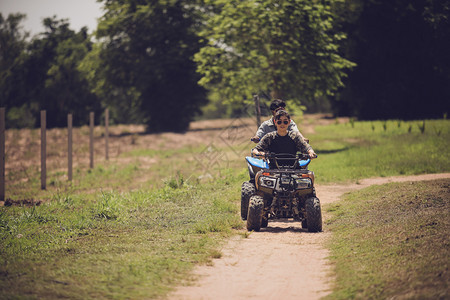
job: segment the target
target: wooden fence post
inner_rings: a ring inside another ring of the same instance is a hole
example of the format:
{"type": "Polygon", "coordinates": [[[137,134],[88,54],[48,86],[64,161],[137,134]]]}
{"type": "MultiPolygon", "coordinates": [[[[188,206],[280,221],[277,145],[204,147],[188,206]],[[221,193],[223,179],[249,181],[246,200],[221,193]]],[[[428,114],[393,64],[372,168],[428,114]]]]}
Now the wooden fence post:
{"type": "Polygon", "coordinates": [[[109,150],[108,146],[109,132],[109,110],[107,107],[105,110],[105,156],[106,160],[109,160],[109,150]]]}
{"type": "Polygon", "coordinates": [[[41,189],[46,189],[46,112],[45,110],[41,110],[41,189]]]}
{"type": "Polygon", "coordinates": [[[68,114],[67,120],[68,124],[68,181],[72,181],[72,127],[73,119],[72,114],[68,114]]]}
{"type": "Polygon", "coordinates": [[[0,201],[5,201],[5,108],[1,106],[0,111],[0,201]]]}
{"type": "Polygon", "coordinates": [[[90,112],[90,167],[91,169],[94,168],[94,137],[93,139],[94,131],[94,112],[90,112]]]}
{"type": "Polygon", "coordinates": [[[259,97],[258,95],[254,95],[253,98],[255,104],[256,116],[257,127],[258,129],[261,123],[261,111],[260,106],[259,97]]]}

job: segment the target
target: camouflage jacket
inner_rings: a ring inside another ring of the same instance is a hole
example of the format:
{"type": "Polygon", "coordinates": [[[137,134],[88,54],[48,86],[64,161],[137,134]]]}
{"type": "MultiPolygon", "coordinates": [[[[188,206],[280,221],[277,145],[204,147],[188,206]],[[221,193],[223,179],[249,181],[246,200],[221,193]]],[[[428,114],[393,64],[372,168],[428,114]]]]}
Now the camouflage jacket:
{"type": "MultiPolygon", "coordinates": [[[[297,131],[288,131],[287,135],[293,140],[298,152],[306,153],[312,148],[305,140],[301,134],[297,131]]],[[[276,132],[271,132],[265,135],[261,140],[256,146],[257,147],[253,148],[259,151],[267,152],[269,148],[269,147],[278,135],[279,134],[275,131],[276,132]]]]}

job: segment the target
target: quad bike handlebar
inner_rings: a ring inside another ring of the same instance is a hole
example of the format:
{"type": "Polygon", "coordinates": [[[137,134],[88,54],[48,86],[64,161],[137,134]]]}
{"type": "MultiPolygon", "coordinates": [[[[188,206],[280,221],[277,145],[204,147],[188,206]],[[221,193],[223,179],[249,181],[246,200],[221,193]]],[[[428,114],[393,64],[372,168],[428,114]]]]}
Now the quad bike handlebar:
{"type": "Polygon", "coordinates": [[[294,169],[298,167],[303,167],[307,166],[310,162],[311,158],[309,154],[301,153],[292,154],[288,153],[278,153],[268,152],[261,155],[256,154],[252,153],[253,157],[261,158],[271,164],[271,168],[282,169],[288,168],[289,169],[294,169]]]}
{"type": "Polygon", "coordinates": [[[314,157],[310,157],[310,155],[306,153],[299,153],[299,152],[294,155],[290,153],[280,153],[266,152],[262,155],[252,153],[252,157],[257,157],[262,158],[266,160],[270,159],[285,160],[299,159],[300,160],[307,160],[312,158],[316,158],[318,157],[317,153],[314,157]]]}

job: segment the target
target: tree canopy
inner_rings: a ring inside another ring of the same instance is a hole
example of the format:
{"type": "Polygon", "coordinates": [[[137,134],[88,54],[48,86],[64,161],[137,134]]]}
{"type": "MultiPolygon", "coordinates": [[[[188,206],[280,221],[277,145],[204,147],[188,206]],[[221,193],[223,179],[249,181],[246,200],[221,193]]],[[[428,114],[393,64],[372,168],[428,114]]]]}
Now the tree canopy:
{"type": "Polygon", "coordinates": [[[201,35],[207,44],[195,55],[199,72],[203,75],[200,84],[219,93],[226,99],[240,101],[244,98],[251,98],[252,94],[264,92],[275,98],[299,99],[313,99],[318,96],[330,94],[343,84],[341,80],[345,75],[345,69],[350,68],[353,64],[338,54],[339,42],[346,36],[334,30],[334,18],[331,11],[331,1],[293,0],[276,1],[272,0],[251,0],[247,1],[231,0],[207,0],[206,3],[212,7],[212,12],[201,35]]]}
{"type": "Polygon", "coordinates": [[[5,18],[0,12],[0,106],[6,107],[9,116],[7,124],[12,127],[33,126],[34,123],[20,122],[21,116],[26,116],[28,120],[33,117],[29,110],[30,105],[25,102],[23,94],[26,89],[22,74],[24,73],[23,66],[23,54],[27,45],[26,40],[28,33],[22,31],[20,24],[26,16],[22,14],[11,14],[5,18]]]}
{"type": "Polygon", "coordinates": [[[230,116],[255,94],[266,95],[270,98],[280,98],[317,109],[330,105],[335,115],[346,115],[364,119],[388,119],[439,118],[450,111],[450,0],[394,0],[390,1],[362,0],[149,0],[100,0],[104,11],[94,36],[89,36],[85,27],[77,32],[71,29],[68,21],[55,16],[44,19],[44,32],[30,38],[21,25],[25,16],[21,14],[0,15],[0,106],[6,107],[8,127],[31,127],[39,125],[39,110],[47,109],[48,127],[66,126],[66,113],[73,113],[75,126],[87,124],[89,110],[99,116],[104,108],[109,108],[111,122],[116,123],[144,123],[151,132],[186,130],[203,105],[210,101],[204,110],[217,116],[230,116]]]}
{"type": "Polygon", "coordinates": [[[134,96],[138,98],[135,102],[144,113],[144,121],[147,125],[148,131],[154,132],[163,131],[181,131],[186,130],[201,104],[206,103],[206,94],[204,89],[198,85],[199,75],[195,72],[196,66],[193,60],[193,56],[201,46],[196,30],[199,25],[197,12],[195,4],[187,4],[183,1],[164,1],[104,0],[106,13],[100,21],[97,32],[97,37],[103,45],[99,54],[101,71],[107,86],[113,86],[123,90],[135,91],[134,96]]]}
{"type": "Polygon", "coordinates": [[[355,116],[363,119],[383,119],[396,118],[405,119],[442,117],[450,108],[450,1],[424,0],[405,0],[377,1],[347,0],[341,8],[342,28],[348,35],[345,54],[358,65],[349,75],[345,88],[341,90],[334,104],[336,113],[355,116]]]}
{"type": "Polygon", "coordinates": [[[26,39],[27,35],[21,35],[18,24],[23,19],[24,15],[10,15],[6,21],[7,25],[0,27],[1,36],[9,36],[9,40],[2,44],[2,52],[6,51],[7,55],[2,55],[0,62],[2,66],[0,70],[2,81],[0,86],[1,96],[1,105],[7,107],[7,126],[12,127],[37,126],[39,122],[38,116],[39,110],[44,109],[48,111],[47,118],[48,127],[67,126],[67,113],[80,113],[74,119],[74,125],[84,124],[88,117],[84,112],[92,110],[97,112],[100,106],[94,94],[88,89],[86,80],[77,69],[78,64],[90,50],[92,45],[87,35],[87,29],[83,28],[77,33],[70,29],[67,20],[58,20],[54,17],[44,19],[45,31],[27,43],[26,39]]]}

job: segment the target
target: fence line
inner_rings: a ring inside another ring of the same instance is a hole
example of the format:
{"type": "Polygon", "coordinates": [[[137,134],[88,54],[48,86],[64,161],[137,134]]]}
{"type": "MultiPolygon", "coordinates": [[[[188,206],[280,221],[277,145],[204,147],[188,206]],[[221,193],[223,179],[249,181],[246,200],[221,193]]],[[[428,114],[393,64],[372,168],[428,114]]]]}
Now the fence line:
{"type": "Polygon", "coordinates": [[[72,127],[73,119],[72,114],[68,114],[68,181],[72,181],[72,165],[73,167],[72,155],[73,151],[72,150],[72,127]]]}
{"type": "Polygon", "coordinates": [[[261,113],[260,102],[259,95],[255,94],[253,97],[253,98],[255,105],[256,119],[257,127],[258,129],[261,124],[261,113]]]}
{"type": "Polygon", "coordinates": [[[0,201],[4,201],[5,199],[5,108],[1,106],[0,111],[0,201]]]}
{"type": "Polygon", "coordinates": [[[46,189],[46,112],[45,110],[41,110],[41,189],[46,189]]]}
{"type": "MultiPolygon", "coordinates": [[[[0,107],[0,201],[5,201],[6,189],[5,191],[6,157],[6,126],[5,107],[0,107]]],[[[40,127],[41,151],[41,189],[46,190],[47,172],[47,166],[46,162],[47,156],[47,145],[46,110],[40,110],[40,121],[41,129],[40,127]]],[[[73,176],[73,115],[69,113],[67,117],[68,139],[68,180],[72,182],[73,176]]],[[[90,134],[90,142],[89,140],[90,148],[90,168],[94,168],[94,112],[90,112],[89,118],[90,134]]],[[[107,161],[109,158],[109,146],[108,142],[109,134],[109,111],[106,107],[105,112],[105,157],[107,161]]]]}
{"type": "Polygon", "coordinates": [[[109,160],[109,147],[108,143],[109,135],[109,110],[107,107],[105,110],[105,159],[108,160],[109,160]]]}
{"type": "Polygon", "coordinates": [[[94,112],[90,112],[90,167],[91,169],[94,168],[94,139],[93,134],[94,136],[94,112]]]}

